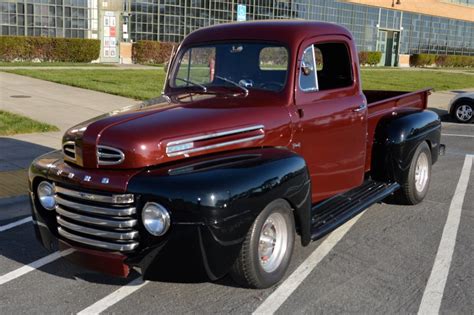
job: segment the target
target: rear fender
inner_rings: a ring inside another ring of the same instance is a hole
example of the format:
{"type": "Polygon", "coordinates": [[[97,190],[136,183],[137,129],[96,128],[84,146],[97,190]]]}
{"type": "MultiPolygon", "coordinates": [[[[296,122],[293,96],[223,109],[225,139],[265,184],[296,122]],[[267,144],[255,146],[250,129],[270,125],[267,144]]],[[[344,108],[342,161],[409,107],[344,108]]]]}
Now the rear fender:
{"type": "Polygon", "coordinates": [[[439,155],[441,131],[441,122],[439,116],[434,112],[427,110],[421,111],[412,111],[394,116],[388,116],[380,121],[376,129],[374,141],[374,147],[372,155],[372,163],[371,172],[372,178],[378,180],[402,182],[405,178],[415,151],[420,143],[425,142],[429,144],[431,151],[433,165],[437,160],[439,155]]]}

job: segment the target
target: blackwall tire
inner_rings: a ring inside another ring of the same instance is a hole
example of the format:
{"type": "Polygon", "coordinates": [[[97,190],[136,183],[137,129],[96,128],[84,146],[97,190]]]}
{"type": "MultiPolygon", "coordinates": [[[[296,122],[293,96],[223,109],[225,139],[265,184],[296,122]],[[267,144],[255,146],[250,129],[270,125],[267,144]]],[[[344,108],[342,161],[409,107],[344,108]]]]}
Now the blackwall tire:
{"type": "Polygon", "coordinates": [[[407,172],[403,177],[404,179],[402,183],[400,183],[401,187],[396,193],[395,196],[398,203],[408,205],[414,205],[420,203],[425,197],[428,191],[431,178],[431,169],[432,165],[431,152],[429,145],[425,142],[422,142],[417,148],[410,164],[410,167],[407,172]]]}
{"type": "Polygon", "coordinates": [[[463,100],[465,99],[455,102],[457,103],[453,106],[452,115],[452,116],[457,122],[462,123],[469,123],[473,121],[474,121],[474,101],[470,100],[463,100]]]}
{"type": "Polygon", "coordinates": [[[270,287],[276,284],[284,277],[289,265],[293,251],[295,238],[295,223],[292,209],[288,203],[284,200],[275,200],[268,205],[258,216],[247,234],[242,246],[240,253],[231,270],[230,274],[237,283],[245,287],[261,289],[270,287]]]}

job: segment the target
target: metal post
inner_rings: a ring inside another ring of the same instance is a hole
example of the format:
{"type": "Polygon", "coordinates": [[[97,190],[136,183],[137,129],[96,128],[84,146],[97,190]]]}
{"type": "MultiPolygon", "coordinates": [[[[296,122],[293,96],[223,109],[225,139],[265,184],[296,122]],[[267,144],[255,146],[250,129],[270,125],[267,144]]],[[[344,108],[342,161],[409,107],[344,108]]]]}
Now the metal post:
{"type": "Polygon", "coordinates": [[[234,5],[234,0],[232,0],[232,4],[231,2],[232,6],[231,13],[231,21],[234,21],[234,7],[235,3],[234,5]]]}

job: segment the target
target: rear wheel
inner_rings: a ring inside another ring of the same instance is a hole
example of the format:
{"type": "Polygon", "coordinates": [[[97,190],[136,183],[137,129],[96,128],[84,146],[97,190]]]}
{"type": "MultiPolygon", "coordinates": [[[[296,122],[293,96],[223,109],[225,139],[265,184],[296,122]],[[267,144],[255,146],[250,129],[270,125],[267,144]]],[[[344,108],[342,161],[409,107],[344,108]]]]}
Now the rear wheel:
{"type": "Polygon", "coordinates": [[[474,120],[474,101],[467,100],[463,99],[464,100],[459,100],[454,106],[452,113],[453,118],[457,120],[458,122],[463,123],[468,123],[474,120]]]}
{"type": "Polygon", "coordinates": [[[246,287],[257,288],[268,288],[280,281],[283,277],[289,265],[293,251],[295,235],[295,225],[292,210],[288,203],[283,200],[276,200],[269,204],[257,217],[248,233],[242,246],[241,251],[231,270],[231,277],[238,283],[246,287]]]}
{"type": "Polygon", "coordinates": [[[399,203],[412,205],[420,203],[425,197],[428,191],[431,175],[431,165],[432,167],[431,151],[427,143],[423,141],[417,148],[412,159],[410,166],[406,174],[403,175],[404,180],[401,184],[401,189],[396,192],[395,197],[399,203]]]}

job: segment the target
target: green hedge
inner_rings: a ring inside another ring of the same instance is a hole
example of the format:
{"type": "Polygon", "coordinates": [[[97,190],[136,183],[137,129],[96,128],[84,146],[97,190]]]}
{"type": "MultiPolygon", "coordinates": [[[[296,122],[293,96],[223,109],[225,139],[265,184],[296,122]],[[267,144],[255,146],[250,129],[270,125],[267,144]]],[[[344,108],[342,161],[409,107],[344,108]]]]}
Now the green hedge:
{"type": "Polygon", "coordinates": [[[100,50],[100,41],[92,39],[64,38],[34,37],[24,36],[0,36],[0,61],[33,61],[37,60],[41,61],[60,62],[90,62],[99,58],[100,50]]]}
{"type": "Polygon", "coordinates": [[[133,43],[132,50],[132,58],[134,63],[145,64],[164,64],[168,62],[172,52],[173,46],[177,47],[176,43],[143,40],[133,43]]]}
{"type": "Polygon", "coordinates": [[[421,67],[430,66],[434,64],[435,64],[436,55],[432,54],[414,54],[410,56],[410,66],[417,67],[421,67]]]}
{"type": "Polygon", "coordinates": [[[410,56],[410,65],[416,67],[423,67],[435,65],[439,67],[474,67],[474,56],[445,55],[425,54],[415,54],[410,56]]]}
{"type": "Polygon", "coordinates": [[[360,65],[369,65],[374,66],[379,64],[381,60],[382,56],[382,52],[377,51],[371,52],[373,51],[361,51],[363,52],[359,52],[359,61],[360,65]]]}
{"type": "Polygon", "coordinates": [[[435,62],[438,67],[474,67],[474,56],[466,56],[444,55],[439,55],[435,57],[435,62]]]}

